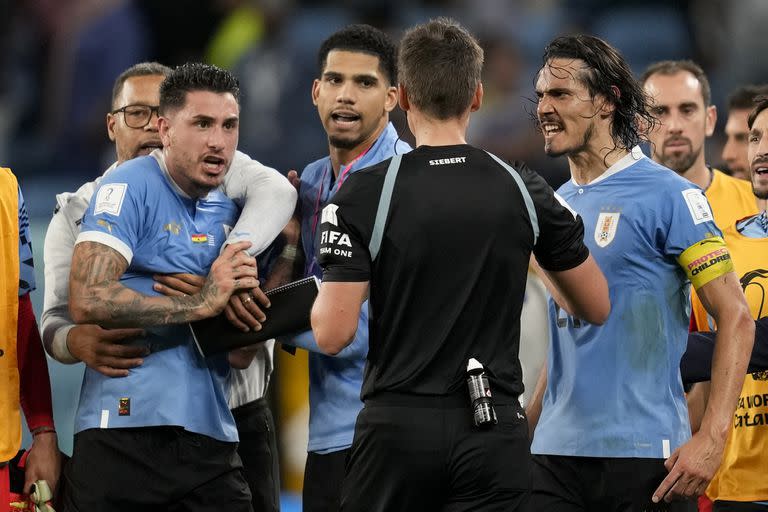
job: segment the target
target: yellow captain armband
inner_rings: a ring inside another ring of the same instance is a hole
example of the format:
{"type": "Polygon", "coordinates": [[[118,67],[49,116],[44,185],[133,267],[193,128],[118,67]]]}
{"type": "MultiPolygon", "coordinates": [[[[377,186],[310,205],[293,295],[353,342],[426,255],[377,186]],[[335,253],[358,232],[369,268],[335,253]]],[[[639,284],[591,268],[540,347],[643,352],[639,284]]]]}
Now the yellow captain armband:
{"type": "Polygon", "coordinates": [[[677,261],[685,271],[694,288],[698,289],[714,279],[734,270],[733,264],[725,242],[720,236],[704,239],[689,247],[679,256],[677,261]]]}

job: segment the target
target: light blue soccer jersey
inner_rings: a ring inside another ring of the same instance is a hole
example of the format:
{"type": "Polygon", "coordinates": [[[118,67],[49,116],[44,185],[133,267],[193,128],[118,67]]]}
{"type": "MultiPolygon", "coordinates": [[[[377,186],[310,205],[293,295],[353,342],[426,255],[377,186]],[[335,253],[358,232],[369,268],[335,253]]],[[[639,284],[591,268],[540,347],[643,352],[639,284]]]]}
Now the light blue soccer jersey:
{"type": "Polygon", "coordinates": [[[663,458],[689,439],[691,433],[679,366],[686,344],[689,321],[689,281],[676,260],[685,249],[706,238],[720,235],[703,194],[699,188],[644,156],[638,147],[590,184],[581,186],[569,181],[557,191],[582,218],[585,226],[585,243],[607,278],[612,311],[604,326],[594,326],[570,317],[549,299],[551,341],[548,356],[548,383],[543,402],[543,408],[532,446],[532,453],[571,456],[663,458]]]}
{"type": "MultiPolygon", "coordinates": [[[[104,244],[120,252],[130,264],[121,279],[122,284],[145,295],[159,295],[152,288],[154,274],[182,272],[203,275],[207,274],[238,214],[235,204],[216,189],[200,200],[191,199],[173,182],[161,162],[161,157],[152,155],[128,161],[107,175],[94,195],[84,218],[78,242],[92,241],[104,244]]],[[[151,354],[144,358],[144,364],[131,370],[128,377],[110,378],[86,368],[76,420],[75,432],[93,428],[114,428],[169,425],[176,426],[223,441],[233,442],[238,440],[236,428],[227,403],[226,380],[230,369],[225,355],[202,359],[195,348],[188,324],[146,328],[148,336],[137,342],[150,347],[151,354]]]]}

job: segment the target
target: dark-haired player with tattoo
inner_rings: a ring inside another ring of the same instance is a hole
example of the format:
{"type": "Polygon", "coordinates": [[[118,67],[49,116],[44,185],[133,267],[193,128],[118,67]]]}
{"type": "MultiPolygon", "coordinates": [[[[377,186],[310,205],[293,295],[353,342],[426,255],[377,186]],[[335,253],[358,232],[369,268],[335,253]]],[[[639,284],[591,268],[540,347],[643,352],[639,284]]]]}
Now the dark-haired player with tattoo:
{"type": "Polygon", "coordinates": [[[103,178],[85,215],[75,247],[70,276],[70,310],[73,321],[111,327],[140,327],[146,332],[135,342],[144,348],[142,363],[118,380],[94,371],[86,371],[77,416],[73,459],[65,476],[69,488],[67,510],[225,510],[252,511],[251,499],[236,451],[237,431],[227,401],[226,381],[231,364],[248,365],[247,352],[203,359],[194,348],[186,322],[221,314],[233,293],[258,286],[255,259],[246,252],[250,242],[233,243],[218,253],[237,217],[238,207],[218,189],[234,158],[239,132],[239,83],[230,73],[211,66],[188,63],[171,72],[160,87],[158,131],[163,150],[126,162],[103,178]],[[200,293],[183,296],[159,296],[152,275],[172,273],[209,275],[200,293]]]}

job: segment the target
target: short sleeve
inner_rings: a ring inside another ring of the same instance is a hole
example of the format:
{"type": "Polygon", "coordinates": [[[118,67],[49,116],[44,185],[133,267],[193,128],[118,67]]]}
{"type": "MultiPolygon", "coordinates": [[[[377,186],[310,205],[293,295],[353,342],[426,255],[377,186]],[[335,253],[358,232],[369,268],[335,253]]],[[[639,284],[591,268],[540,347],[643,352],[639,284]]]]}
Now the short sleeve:
{"type": "Polygon", "coordinates": [[[710,206],[703,192],[697,187],[679,187],[676,191],[670,193],[670,196],[666,198],[665,205],[669,209],[666,219],[668,223],[665,227],[664,250],[665,255],[676,259],[687,249],[705,239],[723,236],[714,221],[710,206]]]}
{"type": "Polygon", "coordinates": [[[29,217],[21,189],[19,186],[18,191],[18,214],[19,236],[19,261],[20,265],[19,284],[19,288],[18,295],[22,296],[35,290],[36,286],[34,274],[34,266],[31,239],[29,217]]]}
{"type": "Polygon", "coordinates": [[[140,230],[140,214],[146,201],[146,183],[120,179],[126,176],[121,173],[106,177],[94,194],[83,219],[81,230],[76,243],[87,241],[96,242],[110,247],[118,252],[130,263],[139,242],[140,230]]]}
{"type": "Polygon", "coordinates": [[[543,178],[523,164],[515,163],[514,167],[518,170],[533,201],[540,234],[533,250],[538,262],[544,270],[555,271],[562,271],[572,269],[584,262],[589,255],[589,251],[584,242],[584,228],[582,220],[564,200],[552,190],[543,178]]]}
{"type": "Polygon", "coordinates": [[[371,261],[368,249],[381,187],[381,180],[371,173],[362,173],[358,172],[349,177],[342,187],[322,210],[321,214],[318,253],[316,258],[323,269],[323,281],[352,282],[360,282],[369,281],[371,277],[371,261]]]}

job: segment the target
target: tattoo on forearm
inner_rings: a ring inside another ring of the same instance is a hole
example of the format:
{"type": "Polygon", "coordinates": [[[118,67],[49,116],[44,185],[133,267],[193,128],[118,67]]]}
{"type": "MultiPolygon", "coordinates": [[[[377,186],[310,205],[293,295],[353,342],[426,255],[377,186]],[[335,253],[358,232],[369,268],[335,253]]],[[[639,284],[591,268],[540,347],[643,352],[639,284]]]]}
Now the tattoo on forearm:
{"type": "Polygon", "coordinates": [[[198,318],[200,306],[206,305],[206,298],[211,296],[211,287],[204,287],[200,294],[178,297],[150,297],[129,289],[118,281],[127,268],[127,262],[118,252],[105,245],[93,242],[84,242],[77,245],[74,252],[70,280],[71,302],[87,312],[89,322],[114,327],[144,326],[183,323],[198,318]]]}

